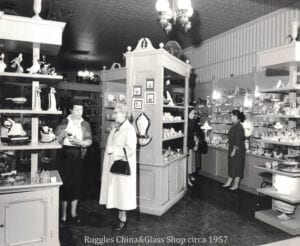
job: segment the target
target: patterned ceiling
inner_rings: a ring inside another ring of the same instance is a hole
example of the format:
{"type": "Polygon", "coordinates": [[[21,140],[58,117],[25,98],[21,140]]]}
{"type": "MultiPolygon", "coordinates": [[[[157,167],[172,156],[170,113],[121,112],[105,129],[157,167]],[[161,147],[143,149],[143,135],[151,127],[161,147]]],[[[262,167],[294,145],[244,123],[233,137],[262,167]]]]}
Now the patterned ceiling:
{"type": "MultiPolygon", "coordinates": [[[[86,57],[88,57],[87,66],[91,69],[99,69],[104,65],[110,66],[114,62],[124,63],[122,53],[125,53],[127,45],[135,46],[138,39],[142,37],[149,37],[156,48],[160,42],[165,42],[169,40],[177,40],[184,47],[192,45],[201,45],[202,41],[247,22],[283,7],[290,6],[300,0],[192,0],[192,5],[194,9],[194,14],[192,18],[192,28],[189,33],[185,34],[181,29],[175,27],[168,36],[164,33],[157,21],[158,17],[155,7],[156,0],[43,0],[43,11],[41,15],[46,18],[50,15],[56,14],[57,18],[67,22],[63,40],[63,46],[59,55],[60,67],[67,69],[76,69],[84,66],[86,57]],[[77,54],[81,51],[86,51],[90,54],[77,54]]],[[[33,0],[0,0],[0,9],[9,9],[14,11],[20,15],[27,16],[33,16],[32,6],[33,0]]]]}

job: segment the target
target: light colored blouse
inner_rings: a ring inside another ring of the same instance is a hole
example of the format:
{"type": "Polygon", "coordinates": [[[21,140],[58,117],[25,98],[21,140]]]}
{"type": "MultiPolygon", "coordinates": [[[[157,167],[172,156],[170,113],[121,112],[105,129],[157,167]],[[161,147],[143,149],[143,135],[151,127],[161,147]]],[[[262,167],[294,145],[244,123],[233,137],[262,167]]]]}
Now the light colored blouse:
{"type": "MultiPolygon", "coordinates": [[[[67,118],[68,118],[68,122],[67,126],[65,130],[68,134],[72,134],[72,136],[70,136],[78,139],[83,140],[83,135],[82,131],[81,124],[83,120],[82,118],[79,120],[75,122],[72,119],[70,114],[67,118]]],[[[69,141],[69,137],[65,137],[67,138],[64,138],[63,145],[68,146],[76,146],[69,141]]]]}

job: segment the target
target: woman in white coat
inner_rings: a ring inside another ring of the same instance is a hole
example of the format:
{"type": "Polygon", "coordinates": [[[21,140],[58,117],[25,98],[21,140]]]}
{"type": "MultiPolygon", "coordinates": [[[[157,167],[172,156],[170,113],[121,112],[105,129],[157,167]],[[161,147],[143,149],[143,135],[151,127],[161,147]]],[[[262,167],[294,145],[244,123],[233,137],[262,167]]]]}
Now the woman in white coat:
{"type": "Polygon", "coordinates": [[[136,196],[136,145],[137,141],[136,136],[136,132],[134,128],[128,120],[128,109],[126,105],[120,103],[115,106],[113,115],[116,125],[110,132],[106,146],[103,163],[101,184],[100,199],[100,204],[106,205],[106,209],[115,208],[119,209],[119,219],[114,223],[113,230],[117,231],[123,229],[127,224],[127,218],[126,211],[136,209],[137,205],[136,196]],[[131,175],[123,175],[111,173],[110,169],[114,161],[122,159],[125,160],[126,158],[123,148],[125,148],[128,162],[130,167],[131,175]]]}

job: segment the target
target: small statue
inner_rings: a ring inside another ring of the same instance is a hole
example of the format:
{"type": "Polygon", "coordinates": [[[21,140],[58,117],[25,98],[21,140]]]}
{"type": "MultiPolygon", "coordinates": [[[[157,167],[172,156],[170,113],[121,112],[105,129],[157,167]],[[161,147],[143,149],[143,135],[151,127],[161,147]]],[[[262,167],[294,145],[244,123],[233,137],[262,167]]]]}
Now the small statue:
{"type": "Polygon", "coordinates": [[[19,73],[23,73],[24,71],[23,66],[22,68],[21,63],[23,60],[23,56],[21,52],[18,56],[19,57],[14,58],[10,63],[12,63],[11,66],[12,68],[16,68],[16,72],[19,73]]]}
{"type": "Polygon", "coordinates": [[[10,118],[9,117],[6,121],[8,122],[4,122],[4,125],[9,125],[8,137],[12,137],[17,136],[22,137],[27,136],[27,134],[24,130],[21,123],[17,123],[13,120],[10,118]]]}
{"type": "Polygon", "coordinates": [[[40,61],[40,68],[39,73],[43,74],[47,74],[45,75],[49,74],[49,68],[51,64],[52,63],[47,63],[46,60],[46,56],[44,55],[42,55],[42,61],[40,61]]]}
{"type": "Polygon", "coordinates": [[[55,95],[56,91],[54,87],[51,87],[48,95],[48,100],[49,104],[48,111],[57,111],[56,104],[56,99],[55,95]]]}
{"type": "Polygon", "coordinates": [[[170,92],[168,91],[166,91],[166,98],[168,102],[169,107],[170,106],[174,106],[175,105],[171,96],[170,92]]]}
{"type": "Polygon", "coordinates": [[[4,58],[5,56],[3,52],[0,56],[0,72],[4,72],[7,66],[4,61],[4,58]]]}
{"type": "Polygon", "coordinates": [[[37,110],[41,110],[41,96],[40,98],[41,89],[40,87],[36,87],[35,89],[34,98],[34,108],[32,109],[37,110]]]}
{"type": "Polygon", "coordinates": [[[31,74],[35,74],[39,72],[40,70],[40,62],[38,58],[35,58],[33,61],[33,65],[29,68],[27,68],[27,71],[31,74]]]}
{"type": "Polygon", "coordinates": [[[43,126],[41,132],[40,130],[41,138],[41,142],[47,143],[54,142],[52,141],[56,140],[56,135],[54,134],[53,129],[48,127],[49,126],[43,126]]]}

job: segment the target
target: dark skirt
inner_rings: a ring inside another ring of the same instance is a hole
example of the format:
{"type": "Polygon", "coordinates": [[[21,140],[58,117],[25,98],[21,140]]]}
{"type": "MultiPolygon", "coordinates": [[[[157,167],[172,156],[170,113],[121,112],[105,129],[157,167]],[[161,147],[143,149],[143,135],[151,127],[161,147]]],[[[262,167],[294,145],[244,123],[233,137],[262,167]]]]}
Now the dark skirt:
{"type": "Polygon", "coordinates": [[[244,148],[241,147],[241,148],[237,150],[235,155],[234,157],[230,157],[232,150],[228,152],[228,176],[232,178],[238,177],[243,178],[244,169],[245,161],[245,152],[244,148]]]}
{"type": "Polygon", "coordinates": [[[81,148],[77,147],[67,146],[63,146],[61,152],[58,157],[58,169],[63,182],[63,184],[60,189],[60,197],[62,201],[71,201],[79,199],[81,197],[82,187],[82,181],[83,161],[81,157],[81,148]]]}

